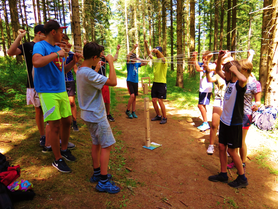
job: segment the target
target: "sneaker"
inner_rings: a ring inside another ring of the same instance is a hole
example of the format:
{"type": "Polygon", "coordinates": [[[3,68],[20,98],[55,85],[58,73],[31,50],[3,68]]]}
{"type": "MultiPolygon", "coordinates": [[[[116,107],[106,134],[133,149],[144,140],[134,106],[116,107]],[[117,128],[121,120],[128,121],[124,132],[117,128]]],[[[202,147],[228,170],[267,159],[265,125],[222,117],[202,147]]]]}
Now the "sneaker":
{"type": "Polygon", "coordinates": [[[114,182],[106,181],[105,183],[101,183],[101,181],[99,181],[96,187],[96,190],[100,192],[106,192],[112,194],[114,194],[120,192],[120,188],[118,187],[114,184],[112,183],[114,182]]]}
{"type": "MultiPolygon", "coordinates": [[[[97,176],[93,175],[92,176],[90,179],[91,184],[92,183],[99,182],[101,179],[100,175],[97,176]]],[[[107,176],[108,180],[112,179],[112,175],[111,174],[107,174],[107,176]]]]}
{"type": "Polygon", "coordinates": [[[43,147],[45,146],[45,140],[46,140],[45,136],[42,136],[40,139],[40,146],[43,147]]]}
{"type": "Polygon", "coordinates": [[[52,148],[50,146],[49,148],[45,146],[44,147],[42,151],[43,153],[47,153],[52,152],[52,148]]]}
{"type": "Polygon", "coordinates": [[[167,118],[164,118],[164,116],[161,120],[160,124],[166,124],[167,122],[167,118]]]}
{"type": "Polygon", "coordinates": [[[76,159],[71,153],[71,151],[67,149],[66,151],[61,151],[61,153],[62,157],[68,161],[75,161],[76,159]]]}
{"type": "Polygon", "coordinates": [[[70,173],[71,171],[71,169],[70,169],[62,158],[60,158],[60,159],[56,161],[54,159],[54,163],[53,161],[52,166],[54,167],[61,172],[66,173],[70,173]]]}
{"type": "Polygon", "coordinates": [[[138,118],[138,116],[134,113],[136,112],[132,112],[133,119],[134,118],[138,118]]]}
{"type": "Polygon", "coordinates": [[[222,182],[227,183],[228,181],[228,177],[226,178],[221,175],[220,176],[220,172],[218,175],[209,176],[208,180],[214,182],[222,182]]]}
{"type": "Polygon", "coordinates": [[[235,167],[235,166],[234,162],[231,162],[231,163],[227,165],[227,169],[231,169],[235,167]]]}
{"type": "Polygon", "coordinates": [[[107,117],[108,121],[113,122],[115,122],[115,120],[110,113],[108,116],[107,114],[107,117]]]}
{"type": "Polygon", "coordinates": [[[200,131],[205,131],[209,129],[210,129],[210,127],[208,123],[209,122],[204,122],[201,126],[197,127],[200,131]]]}
{"type": "Polygon", "coordinates": [[[73,131],[79,131],[78,125],[77,125],[76,121],[73,121],[72,126],[73,131]]]}
{"type": "Polygon", "coordinates": [[[128,110],[125,112],[128,117],[128,118],[133,119],[133,116],[129,110],[128,110]]]}
{"type": "Polygon", "coordinates": [[[236,179],[232,182],[228,183],[228,185],[234,188],[243,188],[247,186],[248,185],[248,181],[246,180],[247,181],[242,180],[238,175],[237,179],[236,179]]]}
{"type": "Polygon", "coordinates": [[[230,153],[229,155],[228,150],[227,151],[227,156],[230,157],[230,153]]]}
{"type": "MultiPolygon", "coordinates": [[[[69,150],[74,149],[75,149],[76,145],[70,142],[68,142],[67,149],[71,149],[69,150]]],[[[60,145],[61,147],[61,143],[62,143],[60,138],[60,145]]]]}
{"type": "Polygon", "coordinates": [[[209,145],[207,150],[207,154],[210,155],[212,155],[214,152],[214,145],[209,145]]]}
{"type": "Polygon", "coordinates": [[[160,116],[156,115],[155,117],[151,119],[151,121],[155,121],[163,119],[162,118],[162,116],[160,116]]]}

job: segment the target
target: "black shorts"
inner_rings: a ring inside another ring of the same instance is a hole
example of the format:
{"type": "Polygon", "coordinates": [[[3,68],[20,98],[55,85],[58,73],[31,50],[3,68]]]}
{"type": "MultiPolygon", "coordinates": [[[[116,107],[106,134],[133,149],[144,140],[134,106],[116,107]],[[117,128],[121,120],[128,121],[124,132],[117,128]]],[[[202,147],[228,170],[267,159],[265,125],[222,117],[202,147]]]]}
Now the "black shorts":
{"type": "Polygon", "coordinates": [[[76,94],[76,92],[75,81],[67,81],[66,84],[66,89],[68,96],[75,96],[76,94]]]}
{"type": "Polygon", "coordinates": [[[210,104],[210,100],[212,93],[206,92],[199,92],[199,100],[198,104],[204,105],[208,105],[210,104]]]}
{"type": "Polygon", "coordinates": [[[167,88],[167,84],[165,83],[159,83],[153,82],[153,85],[151,91],[151,97],[154,98],[162,99],[166,99],[167,88]]]}
{"type": "Polygon", "coordinates": [[[225,125],[222,121],[220,121],[219,138],[219,143],[226,145],[228,145],[228,147],[233,149],[242,147],[242,125],[229,126],[225,125]]]}
{"type": "Polygon", "coordinates": [[[131,96],[131,94],[133,94],[137,96],[138,94],[138,83],[134,83],[134,82],[127,81],[127,84],[128,90],[131,96]]]}

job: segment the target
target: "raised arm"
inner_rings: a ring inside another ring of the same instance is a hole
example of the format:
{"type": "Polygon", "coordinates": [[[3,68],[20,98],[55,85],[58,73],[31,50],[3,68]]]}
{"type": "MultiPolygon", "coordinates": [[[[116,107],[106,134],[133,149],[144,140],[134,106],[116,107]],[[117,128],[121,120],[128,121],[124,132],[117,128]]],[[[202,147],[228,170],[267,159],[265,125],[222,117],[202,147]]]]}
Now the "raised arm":
{"type": "Polygon", "coordinates": [[[246,86],[247,80],[247,79],[243,74],[238,71],[237,67],[233,65],[234,66],[231,66],[229,70],[237,77],[239,82],[239,86],[243,87],[242,88],[246,86]]]}
{"type": "Polygon", "coordinates": [[[139,58],[136,59],[138,60],[142,63],[141,64],[140,66],[144,66],[148,64],[149,60],[146,60],[139,58]]]}
{"type": "Polygon", "coordinates": [[[153,57],[150,50],[149,51],[148,45],[148,41],[146,40],[144,40],[144,42],[147,52],[148,56],[152,59],[153,59],[153,57]]]}
{"type": "Polygon", "coordinates": [[[255,52],[255,51],[251,49],[249,50],[248,51],[248,59],[252,64],[252,62],[255,52]]]}
{"type": "Polygon", "coordinates": [[[114,61],[117,61],[119,52],[119,49],[122,47],[119,45],[117,45],[117,48],[116,53],[114,57],[114,61]]]}
{"type": "Polygon", "coordinates": [[[75,53],[73,57],[73,60],[66,65],[65,66],[65,70],[64,68],[65,73],[69,72],[79,60],[79,59],[83,57],[81,54],[77,53],[75,53]]]}
{"type": "Polygon", "coordinates": [[[193,52],[191,60],[192,64],[195,66],[196,70],[196,71],[201,72],[203,71],[199,65],[198,60],[197,62],[197,58],[198,52],[193,52]]]}
{"type": "Polygon", "coordinates": [[[108,61],[110,71],[109,72],[109,77],[106,82],[105,85],[112,86],[116,86],[117,84],[117,80],[116,73],[114,67],[113,60],[115,59],[111,56],[113,55],[108,55],[104,58],[108,61]]]}
{"type": "Polygon", "coordinates": [[[26,31],[22,29],[19,29],[18,31],[18,35],[14,42],[13,43],[10,47],[7,52],[9,56],[18,55],[22,53],[22,52],[18,47],[20,44],[20,42],[25,35],[26,33],[26,31]]]}
{"type": "Polygon", "coordinates": [[[134,52],[138,46],[138,44],[134,44],[134,47],[133,48],[127,56],[127,62],[131,61],[130,60],[130,57],[134,52]]]}
{"type": "Polygon", "coordinates": [[[162,60],[164,64],[166,60],[165,59],[164,55],[157,49],[152,49],[152,53],[153,51],[155,53],[157,58],[162,59],[162,60]]]}

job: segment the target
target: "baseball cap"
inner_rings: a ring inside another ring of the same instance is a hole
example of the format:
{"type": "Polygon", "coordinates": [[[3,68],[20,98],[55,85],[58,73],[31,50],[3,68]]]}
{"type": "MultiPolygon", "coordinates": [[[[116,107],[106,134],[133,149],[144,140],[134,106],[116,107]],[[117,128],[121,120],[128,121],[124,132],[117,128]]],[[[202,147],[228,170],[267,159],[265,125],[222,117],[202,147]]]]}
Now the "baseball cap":
{"type": "Polygon", "coordinates": [[[61,29],[65,29],[68,27],[66,26],[60,26],[60,24],[55,20],[50,20],[44,25],[45,33],[47,34],[54,29],[55,30],[57,30],[61,28],[61,29]]]}
{"type": "Polygon", "coordinates": [[[158,46],[154,48],[158,50],[162,53],[162,47],[158,46]]]}
{"type": "Polygon", "coordinates": [[[37,25],[36,27],[35,25],[34,32],[35,34],[39,32],[45,33],[44,26],[45,25],[37,25]]]}

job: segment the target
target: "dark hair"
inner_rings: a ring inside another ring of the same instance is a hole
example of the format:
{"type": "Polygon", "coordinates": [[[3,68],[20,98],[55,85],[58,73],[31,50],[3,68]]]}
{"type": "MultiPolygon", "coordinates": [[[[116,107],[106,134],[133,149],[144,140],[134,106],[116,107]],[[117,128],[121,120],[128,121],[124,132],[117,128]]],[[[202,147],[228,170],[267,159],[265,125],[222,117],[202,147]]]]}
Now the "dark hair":
{"type": "Polygon", "coordinates": [[[136,54],[134,53],[132,53],[130,57],[130,59],[136,59],[136,54]]]}
{"type": "Polygon", "coordinates": [[[48,35],[52,30],[56,30],[57,31],[60,27],[59,23],[55,20],[49,20],[44,26],[45,31],[45,35],[48,35]]]}
{"type": "Polygon", "coordinates": [[[104,46],[102,45],[98,45],[100,46],[102,51],[104,51],[104,46]]]}
{"type": "Polygon", "coordinates": [[[238,61],[234,60],[233,60],[229,62],[227,62],[227,63],[223,65],[223,70],[225,71],[229,70],[232,65],[235,65],[233,66],[237,67],[238,71],[241,71],[241,67],[242,68],[238,61]]]}
{"type": "Polygon", "coordinates": [[[69,40],[69,37],[65,34],[63,32],[63,35],[62,40],[69,40]]]}
{"type": "Polygon", "coordinates": [[[83,49],[83,54],[84,60],[87,60],[94,57],[95,56],[100,57],[101,52],[103,51],[101,46],[99,45],[95,42],[90,42],[86,43],[83,49]]]}
{"type": "Polygon", "coordinates": [[[36,27],[35,25],[34,32],[36,34],[39,32],[45,33],[44,26],[45,25],[37,25],[36,27]]]}

